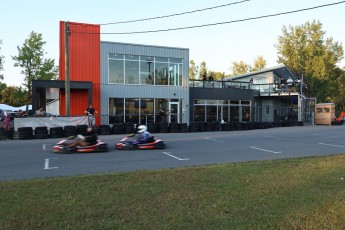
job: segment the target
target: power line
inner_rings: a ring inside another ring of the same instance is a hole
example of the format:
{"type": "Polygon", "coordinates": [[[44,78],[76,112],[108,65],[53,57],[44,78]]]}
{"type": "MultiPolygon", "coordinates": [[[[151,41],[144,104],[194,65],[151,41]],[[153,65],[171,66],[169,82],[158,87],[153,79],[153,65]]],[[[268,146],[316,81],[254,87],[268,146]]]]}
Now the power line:
{"type": "MultiPolygon", "coordinates": [[[[260,19],[265,18],[273,17],[277,16],[290,14],[305,11],[331,6],[340,4],[345,3],[345,1],[342,1],[338,2],[327,4],[317,6],[313,7],[296,10],[285,12],[267,15],[242,19],[224,22],[214,23],[201,25],[185,27],[174,28],[168,29],[154,30],[144,31],[124,32],[103,33],[99,33],[102,34],[111,34],[118,35],[135,34],[150,33],[163,32],[179,30],[189,29],[205,27],[212,26],[227,24],[247,21],[260,19]]],[[[88,34],[92,34],[94,33],[90,33],[88,34]]],[[[78,32],[73,32],[76,33],[78,32]]]]}
{"type": "Polygon", "coordinates": [[[120,24],[137,22],[144,21],[159,19],[182,15],[189,14],[197,12],[199,12],[214,9],[223,7],[232,5],[239,4],[250,1],[252,0],[244,0],[242,1],[241,1],[225,4],[212,7],[210,7],[202,9],[190,11],[179,13],[168,15],[155,17],[140,19],[124,21],[120,21],[118,22],[99,24],[102,25],[109,25],[120,24]]]}

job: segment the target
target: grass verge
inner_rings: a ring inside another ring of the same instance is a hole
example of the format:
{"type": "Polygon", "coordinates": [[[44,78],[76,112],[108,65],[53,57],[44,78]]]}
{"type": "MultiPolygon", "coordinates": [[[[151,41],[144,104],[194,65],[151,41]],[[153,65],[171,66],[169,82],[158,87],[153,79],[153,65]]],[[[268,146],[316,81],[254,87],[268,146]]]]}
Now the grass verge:
{"type": "Polygon", "coordinates": [[[4,182],[0,182],[0,229],[345,229],[345,179],[345,155],[304,158],[206,166],[115,174],[97,175],[4,182]]]}

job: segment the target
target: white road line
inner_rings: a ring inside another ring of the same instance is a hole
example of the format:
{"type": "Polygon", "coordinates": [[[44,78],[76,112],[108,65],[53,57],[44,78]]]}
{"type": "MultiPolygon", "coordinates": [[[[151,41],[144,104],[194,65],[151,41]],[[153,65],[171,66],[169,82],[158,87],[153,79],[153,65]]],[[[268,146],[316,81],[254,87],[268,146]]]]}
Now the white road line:
{"type": "Polygon", "coordinates": [[[56,158],[48,158],[44,160],[46,161],[45,162],[44,169],[56,169],[59,167],[49,167],[49,162],[51,159],[56,160],[58,159],[56,158]]]}
{"type": "Polygon", "coordinates": [[[267,138],[277,139],[280,140],[284,138],[281,138],[273,136],[263,136],[267,138]]]}
{"type": "Polygon", "coordinates": [[[207,140],[211,140],[217,142],[225,142],[223,141],[222,141],[210,138],[204,138],[207,140]]]}
{"type": "Polygon", "coordinates": [[[345,146],[337,145],[329,144],[323,143],[319,143],[317,144],[329,146],[338,147],[344,148],[345,146]]]}
{"type": "Polygon", "coordinates": [[[258,148],[255,146],[254,146],[250,147],[250,148],[263,151],[274,153],[283,153],[281,151],[277,151],[279,152],[264,149],[258,148]]]}
{"type": "Polygon", "coordinates": [[[184,158],[184,159],[176,157],[176,156],[169,154],[169,152],[163,152],[163,154],[167,155],[174,158],[182,161],[187,160],[189,160],[189,158],[184,158]]]}
{"type": "Polygon", "coordinates": [[[47,145],[51,145],[49,144],[44,144],[43,143],[42,148],[44,151],[47,150],[47,145]]]}

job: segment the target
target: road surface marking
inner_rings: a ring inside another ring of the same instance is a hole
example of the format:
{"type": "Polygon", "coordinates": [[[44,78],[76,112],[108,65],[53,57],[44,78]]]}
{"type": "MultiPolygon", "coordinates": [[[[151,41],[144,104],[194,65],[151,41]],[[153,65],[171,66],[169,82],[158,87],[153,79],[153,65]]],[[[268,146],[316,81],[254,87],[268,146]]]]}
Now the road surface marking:
{"type": "Polygon", "coordinates": [[[44,169],[56,169],[59,167],[49,167],[49,161],[52,159],[53,160],[57,160],[57,158],[56,158],[49,158],[45,159],[45,165],[44,169]]]}
{"type": "Polygon", "coordinates": [[[204,138],[207,140],[211,140],[217,142],[225,142],[223,141],[222,141],[210,138],[204,138]]]}
{"type": "Polygon", "coordinates": [[[282,140],[284,138],[281,138],[273,136],[265,136],[263,137],[275,139],[282,140]]]}
{"type": "Polygon", "coordinates": [[[184,158],[184,159],[176,157],[176,156],[169,154],[169,152],[163,152],[163,154],[167,155],[174,158],[182,161],[187,160],[189,160],[189,158],[184,158]]]}
{"type": "Polygon", "coordinates": [[[52,144],[44,144],[43,143],[42,148],[44,151],[47,150],[47,147],[45,146],[50,145],[52,144]]]}
{"type": "Polygon", "coordinates": [[[250,147],[250,148],[263,151],[274,153],[283,153],[280,151],[278,152],[264,149],[258,148],[255,146],[254,146],[250,147]]]}
{"type": "Polygon", "coordinates": [[[317,144],[329,146],[338,147],[344,148],[345,146],[337,145],[329,144],[323,143],[319,143],[317,144]]]}

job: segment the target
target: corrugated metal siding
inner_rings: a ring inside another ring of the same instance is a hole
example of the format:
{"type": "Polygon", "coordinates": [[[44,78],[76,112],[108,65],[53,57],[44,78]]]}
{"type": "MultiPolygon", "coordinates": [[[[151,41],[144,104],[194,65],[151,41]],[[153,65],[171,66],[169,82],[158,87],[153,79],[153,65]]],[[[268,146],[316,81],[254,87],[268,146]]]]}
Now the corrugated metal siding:
{"type": "MultiPolygon", "coordinates": [[[[88,106],[88,94],[87,90],[72,90],[70,96],[70,104],[73,105],[79,105],[77,106],[71,106],[70,110],[70,114],[76,116],[80,116],[84,115],[84,112],[85,110],[88,106]]],[[[60,92],[60,114],[66,114],[65,97],[65,92],[66,91],[62,90],[60,92]]]]}
{"type": "MultiPolygon", "coordinates": [[[[69,23],[70,30],[69,43],[70,73],[70,81],[88,81],[93,82],[92,95],[92,105],[101,113],[100,102],[100,26],[98,25],[70,22],[69,23]]],[[[88,95],[83,92],[79,95],[78,93],[73,93],[71,89],[71,115],[76,115],[84,111],[88,104],[87,99],[88,95]],[[85,98],[82,97],[86,97],[86,104],[85,102],[85,98]]],[[[60,80],[65,80],[65,49],[64,34],[65,28],[64,23],[62,20],[60,23],[60,80]]],[[[65,111],[64,103],[60,103],[60,111],[65,111]]]]}
{"type": "MultiPolygon", "coordinates": [[[[189,99],[189,50],[182,48],[164,47],[133,44],[119,43],[101,42],[101,107],[104,115],[109,115],[109,98],[120,98],[124,97],[129,98],[150,98],[183,99],[183,104],[181,110],[184,108],[188,109],[189,99]],[[183,86],[163,86],[141,85],[108,84],[108,54],[110,53],[141,55],[161,57],[182,58],[183,60],[183,78],[182,82],[183,86]]],[[[189,114],[187,111],[186,116],[183,116],[183,122],[189,122],[189,114]]]]}

